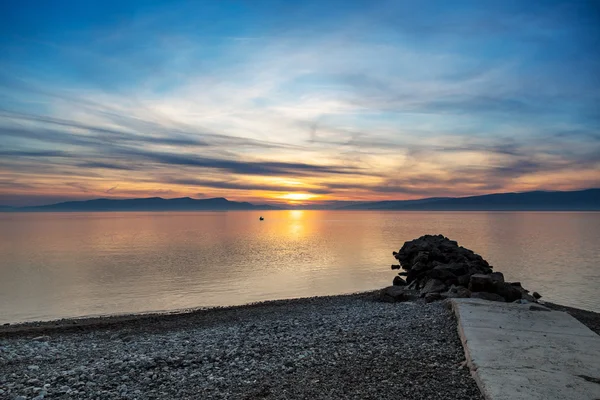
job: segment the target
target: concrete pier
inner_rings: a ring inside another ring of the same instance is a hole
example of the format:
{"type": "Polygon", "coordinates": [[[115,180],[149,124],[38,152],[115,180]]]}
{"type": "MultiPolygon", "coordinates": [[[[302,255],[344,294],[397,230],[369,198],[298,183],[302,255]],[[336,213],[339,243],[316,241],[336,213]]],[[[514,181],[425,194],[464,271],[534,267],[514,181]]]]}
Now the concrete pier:
{"type": "Polygon", "coordinates": [[[600,337],[567,313],[549,310],[536,304],[522,304],[504,303],[473,299],[452,299],[451,303],[457,317],[459,333],[464,346],[467,364],[486,400],[600,400],[600,337]]]}

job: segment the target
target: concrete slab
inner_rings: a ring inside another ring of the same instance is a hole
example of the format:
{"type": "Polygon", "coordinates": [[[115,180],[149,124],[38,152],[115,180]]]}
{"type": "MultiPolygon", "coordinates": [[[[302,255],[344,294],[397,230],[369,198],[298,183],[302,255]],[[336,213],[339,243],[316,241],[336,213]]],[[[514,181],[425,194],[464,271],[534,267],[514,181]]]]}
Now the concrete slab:
{"type": "Polygon", "coordinates": [[[468,366],[486,400],[560,400],[600,400],[600,337],[567,313],[555,311],[532,311],[529,304],[500,303],[476,299],[452,299],[451,303],[458,320],[459,334],[463,343],[468,366]]]}

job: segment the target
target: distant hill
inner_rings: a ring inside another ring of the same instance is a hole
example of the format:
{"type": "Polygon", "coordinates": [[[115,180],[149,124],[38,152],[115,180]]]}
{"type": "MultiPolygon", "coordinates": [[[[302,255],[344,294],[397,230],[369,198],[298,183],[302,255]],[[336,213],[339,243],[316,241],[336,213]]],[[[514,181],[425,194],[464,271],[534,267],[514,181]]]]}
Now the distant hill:
{"type": "Polygon", "coordinates": [[[182,198],[166,199],[158,197],[151,198],[129,199],[120,200],[118,199],[99,199],[83,201],[73,201],[41,206],[13,208],[7,211],[32,212],[53,211],[58,212],[62,211],[66,212],[85,211],[192,211],[199,210],[214,211],[237,210],[269,210],[278,209],[277,207],[266,205],[256,205],[246,202],[238,202],[230,201],[224,198],[194,199],[187,197],[182,198]]]}
{"type": "Polygon", "coordinates": [[[337,208],[343,210],[389,210],[462,211],[503,211],[565,211],[600,210],[600,189],[589,189],[577,191],[537,191],[518,193],[505,193],[453,198],[429,198],[417,200],[371,202],[345,206],[337,208]]]}
{"type": "MultiPolygon", "coordinates": [[[[305,205],[301,209],[358,210],[454,211],[600,211],[600,189],[589,189],[577,191],[537,191],[518,193],[503,193],[464,197],[440,197],[415,200],[397,200],[373,202],[355,202],[343,201],[317,205],[305,205]]],[[[230,201],[224,198],[194,199],[188,197],[169,199],[154,197],[135,199],[99,199],[83,201],[73,201],[33,207],[18,207],[0,206],[0,212],[31,212],[118,211],[184,211],[269,210],[276,210],[290,208],[244,202],[230,201]]]]}

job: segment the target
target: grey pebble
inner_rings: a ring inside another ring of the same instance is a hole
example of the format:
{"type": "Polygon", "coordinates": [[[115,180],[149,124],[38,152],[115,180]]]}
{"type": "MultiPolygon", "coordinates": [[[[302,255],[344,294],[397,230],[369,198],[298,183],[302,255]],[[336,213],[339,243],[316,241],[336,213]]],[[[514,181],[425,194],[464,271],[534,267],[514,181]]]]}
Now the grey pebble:
{"type": "Polygon", "coordinates": [[[0,361],[3,397],[24,399],[37,394],[36,400],[44,398],[161,399],[169,398],[204,399],[385,399],[482,400],[479,391],[467,368],[456,369],[465,358],[453,315],[440,303],[382,303],[365,294],[282,301],[243,307],[208,310],[172,317],[157,317],[159,322],[142,322],[104,328],[76,331],[52,332],[52,340],[33,340],[25,336],[0,340],[0,348],[8,357],[0,361]]]}

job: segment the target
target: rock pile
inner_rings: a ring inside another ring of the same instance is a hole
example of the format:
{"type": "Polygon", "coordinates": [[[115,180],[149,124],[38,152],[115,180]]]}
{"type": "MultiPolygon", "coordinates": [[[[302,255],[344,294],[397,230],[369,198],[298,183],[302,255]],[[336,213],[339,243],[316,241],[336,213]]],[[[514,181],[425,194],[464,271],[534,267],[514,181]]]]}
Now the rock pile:
{"type": "Polygon", "coordinates": [[[383,289],[380,297],[385,301],[403,301],[423,297],[428,302],[446,298],[477,298],[495,301],[510,302],[535,302],[540,296],[535,291],[531,296],[528,290],[524,289],[519,282],[505,282],[503,274],[499,272],[493,272],[493,268],[479,255],[442,235],[426,235],[417,239],[406,242],[398,252],[393,252],[394,257],[399,261],[401,265],[392,265],[392,269],[405,269],[393,279],[393,286],[383,289]]]}

